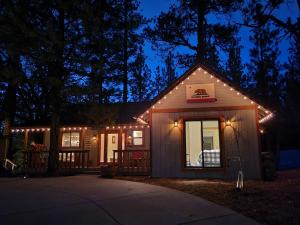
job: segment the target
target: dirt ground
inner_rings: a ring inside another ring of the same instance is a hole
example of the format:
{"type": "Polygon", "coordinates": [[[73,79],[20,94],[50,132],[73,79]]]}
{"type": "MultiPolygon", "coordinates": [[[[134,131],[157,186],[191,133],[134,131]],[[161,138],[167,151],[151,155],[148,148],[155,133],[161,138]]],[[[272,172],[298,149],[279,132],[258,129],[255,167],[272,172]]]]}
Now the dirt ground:
{"type": "Polygon", "coordinates": [[[263,182],[265,181],[245,181],[244,188],[240,193],[235,190],[235,182],[219,180],[173,179],[161,179],[145,177],[117,177],[117,178],[163,186],[179,190],[188,193],[199,196],[208,200],[232,209],[246,216],[250,217],[263,224],[270,225],[300,225],[300,169],[298,170],[282,171],[277,173],[277,179],[274,181],[263,182]]]}

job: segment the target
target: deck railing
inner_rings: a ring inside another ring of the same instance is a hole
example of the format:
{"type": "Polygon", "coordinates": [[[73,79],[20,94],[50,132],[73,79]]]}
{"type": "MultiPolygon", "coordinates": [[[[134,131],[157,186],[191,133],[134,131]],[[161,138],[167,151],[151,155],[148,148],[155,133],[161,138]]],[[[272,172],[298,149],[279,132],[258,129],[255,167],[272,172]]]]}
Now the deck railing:
{"type": "Polygon", "coordinates": [[[59,168],[62,169],[79,169],[88,168],[89,154],[89,150],[69,150],[67,151],[63,151],[59,152],[59,168]]]}
{"type": "Polygon", "coordinates": [[[150,151],[148,150],[114,150],[113,153],[113,163],[117,168],[117,173],[121,175],[149,175],[150,173],[150,151]]]}
{"type": "Polygon", "coordinates": [[[37,173],[42,173],[47,171],[48,165],[48,161],[49,151],[43,150],[39,151],[23,151],[24,158],[23,159],[23,168],[24,172],[25,172],[32,173],[30,172],[37,173]]]}
{"type": "MultiPolygon", "coordinates": [[[[69,150],[65,151],[60,151],[59,154],[59,170],[62,171],[74,171],[80,169],[88,168],[89,154],[89,150],[69,150]]],[[[47,171],[48,165],[49,151],[43,150],[41,151],[23,151],[24,156],[23,167],[25,172],[36,172],[40,173],[45,172],[47,171]]]]}

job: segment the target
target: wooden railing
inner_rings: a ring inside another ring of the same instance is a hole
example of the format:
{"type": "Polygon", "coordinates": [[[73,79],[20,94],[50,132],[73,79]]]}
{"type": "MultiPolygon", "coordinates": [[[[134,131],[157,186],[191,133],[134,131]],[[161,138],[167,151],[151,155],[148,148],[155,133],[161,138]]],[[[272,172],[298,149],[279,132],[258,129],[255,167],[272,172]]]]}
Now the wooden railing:
{"type": "Polygon", "coordinates": [[[74,151],[69,150],[67,151],[63,151],[59,152],[59,168],[62,169],[77,169],[88,168],[89,154],[89,150],[72,150],[74,151]]]}
{"type": "MultiPolygon", "coordinates": [[[[59,170],[62,171],[74,171],[79,169],[88,168],[89,154],[89,150],[69,150],[65,151],[60,151],[59,154],[59,170]]],[[[24,156],[23,167],[25,172],[46,172],[48,167],[48,163],[49,151],[48,151],[42,150],[44,151],[23,151],[24,156]]]]}
{"type": "Polygon", "coordinates": [[[113,163],[117,168],[117,173],[121,175],[149,175],[150,173],[150,151],[148,150],[114,150],[113,153],[113,163]]]}
{"type": "Polygon", "coordinates": [[[49,152],[45,150],[41,151],[23,151],[24,158],[23,159],[23,167],[24,171],[29,173],[33,172],[40,173],[46,172],[48,167],[48,160],[49,152]]]}

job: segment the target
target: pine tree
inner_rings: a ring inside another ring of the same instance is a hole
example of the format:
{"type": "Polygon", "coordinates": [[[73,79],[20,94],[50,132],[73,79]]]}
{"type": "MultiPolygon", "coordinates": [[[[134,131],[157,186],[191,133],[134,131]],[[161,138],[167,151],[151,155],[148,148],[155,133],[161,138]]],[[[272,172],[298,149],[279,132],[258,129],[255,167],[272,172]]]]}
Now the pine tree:
{"type": "Polygon", "coordinates": [[[176,70],[174,63],[174,57],[172,53],[170,51],[165,60],[165,68],[162,69],[162,73],[165,78],[166,84],[162,84],[162,87],[167,86],[168,86],[176,79],[176,75],[175,68],[176,70]]]}
{"type": "MultiPolygon", "coordinates": [[[[85,50],[87,65],[90,66],[90,72],[88,75],[87,91],[88,90],[89,101],[96,103],[102,104],[104,97],[104,84],[107,79],[107,75],[110,71],[111,67],[109,61],[113,56],[113,52],[112,48],[113,42],[110,28],[113,23],[113,19],[111,13],[113,5],[112,7],[109,2],[105,0],[101,1],[97,1],[91,2],[87,4],[87,13],[83,14],[83,19],[85,35],[86,40],[83,45],[85,50]]],[[[80,90],[80,84],[79,87],[80,90]]]]}
{"type": "MultiPolygon", "coordinates": [[[[34,66],[26,66],[27,79],[32,80],[35,78],[46,86],[41,91],[48,95],[46,104],[49,108],[47,113],[50,117],[51,122],[50,143],[48,169],[50,174],[56,174],[58,170],[59,134],[61,112],[66,101],[66,91],[69,85],[73,83],[75,79],[84,70],[80,65],[82,53],[80,50],[84,41],[84,37],[82,29],[81,16],[85,11],[83,1],[43,2],[35,1],[30,4],[26,4],[22,1],[18,2],[27,7],[26,10],[15,12],[14,17],[21,17],[23,20],[13,21],[12,27],[16,26],[26,30],[21,34],[15,32],[15,36],[22,35],[21,38],[27,37],[27,33],[30,35],[28,44],[30,48],[25,49],[29,51],[24,51],[22,56],[23,63],[27,63],[34,66]]],[[[28,85],[32,84],[30,81],[28,85]]]]}
{"type": "Polygon", "coordinates": [[[17,90],[25,75],[22,69],[21,62],[21,56],[28,48],[27,40],[29,43],[28,36],[24,32],[24,27],[28,28],[26,25],[27,20],[23,19],[21,15],[28,9],[26,5],[19,3],[21,4],[13,4],[10,2],[4,2],[0,6],[0,52],[1,50],[0,59],[0,82],[3,87],[2,111],[3,113],[3,135],[5,139],[5,149],[2,149],[5,157],[11,158],[14,152],[12,152],[10,130],[14,124],[17,107],[17,90]]]}
{"type": "Polygon", "coordinates": [[[131,67],[133,67],[132,72],[132,77],[130,80],[130,90],[133,102],[138,102],[145,101],[150,99],[150,93],[148,88],[150,79],[151,77],[151,72],[145,62],[145,56],[142,47],[139,47],[139,50],[136,57],[135,61],[131,67]]]}
{"type": "Polygon", "coordinates": [[[267,26],[253,30],[253,35],[249,38],[253,42],[254,46],[250,51],[250,62],[248,66],[250,76],[254,79],[255,83],[255,92],[258,97],[266,102],[271,105],[279,107],[280,105],[281,82],[280,71],[281,65],[278,60],[278,57],[280,53],[277,39],[280,32],[276,29],[271,29],[269,25],[265,25],[267,26]]]}
{"type": "MultiPolygon", "coordinates": [[[[287,5],[291,2],[282,0],[271,1],[257,0],[253,0],[248,2],[243,9],[244,26],[252,28],[262,28],[266,25],[272,24],[274,26],[278,29],[282,30],[284,34],[290,36],[294,38],[299,35],[300,22],[300,18],[298,13],[298,18],[294,20],[289,16],[291,15],[286,15],[286,17],[284,20],[276,11],[285,4],[287,5]]],[[[298,0],[294,3],[298,5],[298,12],[300,8],[300,1],[298,0]]]]}
{"type": "Polygon", "coordinates": [[[289,57],[288,61],[285,65],[286,71],[285,77],[284,100],[284,105],[281,114],[279,115],[281,118],[281,127],[285,132],[281,136],[282,147],[289,148],[297,148],[300,144],[299,138],[298,138],[300,130],[300,121],[299,117],[300,111],[300,100],[299,102],[300,96],[300,38],[296,36],[291,40],[291,46],[289,50],[289,57]]]}
{"type": "Polygon", "coordinates": [[[155,70],[154,74],[151,80],[151,88],[152,98],[157,96],[158,95],[164,90],[166,86],[167,80],[165,75],[163,75],[163,71],[161,70],[159,66],[157,66],[155,70]]]}
{"type": "Polygon", "coordinates": [[[143,44],[143,40],[139,31],[146,22],[145,18],[138,12],[139,2],[135,0],[123,0],[119,2],[119,7],[114,9],[117,14],[119,18],[115,21],[119,27],[116,28],[116,32],[120,31],[121,36],[119,36],[119,40],[121,44],[120,54],[121,54],[119,59],[121,63],[122,68],[120,72],[122,73],[121,78],[121,82],[123,87],[122,92],[122,101],[127,103],[128,99],[128,82],[130,78],[131,70],[129,65],[132,60],[134,60],[134,56],[137,55],[137,52],[140,45],[143,44]]]}
{"type": "Polygon", "coordinates": [[[231,42],[229,46],[228,53],[228,57],[226,65],[226,69],[225,74],[226,74],[228,79],[229,79],[234,83],[239,86],[245,86],[244,82],[245,82],[243,69],[244,71],[244,66],[242,62],[241,55],[241,50],[242,46],[239,45],[239,39],[238,39],[234,37],[231,42]]]}
{"type": "Polygon", "coordinates": [[[300,36],[297,38],[296,36],[291,42],[291,46],[289,50],[290,55],[289,56],[288,62],[285,66],[287,70],[286,77],[286,91],[285,104],[288,109],[288,111],[293,112],[297,114],[299,114],[295,112],[300,112],[300,103],[299,99],[300,95],[300,36]]]}
{"type": "Polygon", "coordinates": [[[221,68],[218,56],[218,48],[223,48],[230,36],[233,30],[230,26],[226,26],[219,23],[209,23],[207,16],[210,14],[220,14],[225,15],[236,10],[240,4],[240,1],[219,1],[205,0],[201,1],[193,0],[182,0],[176,5],[172,5],[167,12],[162,12],[156,20],[154,28],[147,28],[146,33],[149,38],[152,42],[160,51],[164,52],[171,49],[176,49],[179,47],[183,47],[189,50],[190,53],[178,53],[176,56],[179,64],[188,67],[196,61],[200,61],[211,66],[216,70],[220,70],[221,68]],[[196,37],[196,42],[191,38],[192,37],[196,37]]]}

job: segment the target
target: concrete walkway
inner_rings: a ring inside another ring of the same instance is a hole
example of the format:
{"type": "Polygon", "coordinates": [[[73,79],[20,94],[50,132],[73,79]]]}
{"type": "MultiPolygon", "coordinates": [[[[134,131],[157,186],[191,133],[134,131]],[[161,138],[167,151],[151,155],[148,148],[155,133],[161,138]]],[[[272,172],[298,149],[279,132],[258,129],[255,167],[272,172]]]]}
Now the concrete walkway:
{"type": "Polygon", "coordinates": [[[109,225],[123,224],[126,225],[145,225],[149,224],[158,225],[167,225],[182,224],[197,225],[201,224],[210,225],[259,225],[256,222],[233,211],[202,199],[185,193],[170,189],[146,184],[110,179],[101,179],[96,176],[87,175],[83,176],[62,177],[54,178],[31,178],[27,179],[17,178],[0,178],[0,223],[4,225],[8,225],[12,224],[17,225],[46,225],[50,224],[67,225],[90,225],[94,224],[109,225]]]}

